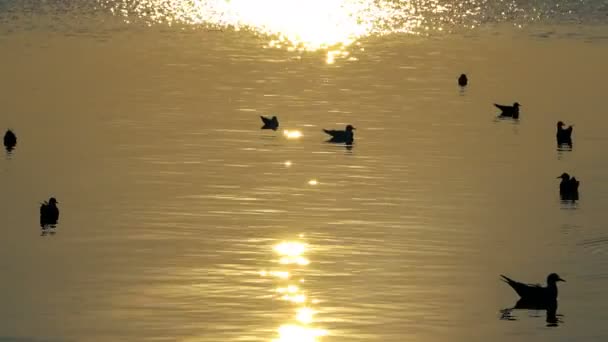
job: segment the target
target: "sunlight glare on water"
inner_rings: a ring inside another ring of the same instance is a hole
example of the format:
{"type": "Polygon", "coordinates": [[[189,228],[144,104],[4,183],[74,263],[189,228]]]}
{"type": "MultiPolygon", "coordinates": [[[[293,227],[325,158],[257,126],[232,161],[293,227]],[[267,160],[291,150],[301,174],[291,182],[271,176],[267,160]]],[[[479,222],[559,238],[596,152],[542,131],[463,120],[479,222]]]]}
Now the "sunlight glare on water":
{"type": "MultiPolygon", "coordinates": [[[[295,285],[290,281],[284,281],[276,284],[279,285],[275,289],[278,299],[289,302],[296,306],[294,316],[290,318],[282,325],[277,329],[278,337],[272,341],[277,342],[314,342],[319,341],[319,338],[328,334],[326,330],[314,327],[314,315],[318,312],[306,303],[317,304],[319,301],[315,299],[310,300],[306,295],[304,290],[299,286],[295,285]]],[[[286,241],[278,244],[273,247],[274,252],[280,257],[279,264],[281,268],[289,267],[289,265],[302,266],[306,266],[310,263],[304,256],[308,248],[308,244],[297,241],[286,241]]],[[[259,273],[264,276],[271,272],[264,271],[259,273]]],[[[305,279],[300,279],[298,282],[303,283],[305,279]]],[[[289,271],[297,272],[297,268],[289,271]]],[[[282,270],[278,272],[286,272],[288,271],[282,270]]],[[[282,278],[284,280],[288,278],[282,278]]]]}
{"type": "Polygon", "coordinates": [[[422,24],[414,6],[409,3],[395,3],[390,1],[348,0],[262,0],[258,1],[244,0],[214,0],[210,1],[198,0],[125,0],[116,2],[109,0],[98,0],[104,5],[109,7],[113,13],[129,18],[132,14],[151,23],[175,23],[195,25],[206,25],[239,29],[246,28],[263,35],[270,37],[266,48],[286,48],[291,51],[327,51],[327,64],[332,64],[336,58],[346,58],[351,55],[346,49],[360,38],[372,34],[381,34],[393,32],[411,32],[422,24]],[[398,21],[399,25],[393,25],[398,21]]]}

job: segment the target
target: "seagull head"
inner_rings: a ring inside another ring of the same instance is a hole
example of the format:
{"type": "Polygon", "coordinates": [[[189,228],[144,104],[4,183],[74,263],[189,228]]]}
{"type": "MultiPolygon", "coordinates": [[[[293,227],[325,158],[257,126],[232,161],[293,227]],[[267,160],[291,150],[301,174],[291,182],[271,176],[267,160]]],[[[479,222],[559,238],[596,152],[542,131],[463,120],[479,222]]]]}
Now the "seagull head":
{"type": "Polygon", "coordinates": [[[557,127],[560,128],[564,126],[565,125],[562,121],[558,121],[557,123],[557,127]]]}
{"type": "Polygon", "coordinates": [[[517,102],[516,101],[513,105],[514,108],[518,109],[521,105],[517,102]]]}
{"type": "Polygon", "coordinates": [[[53,197],[52,196],[49,200],[49,204],[52,205],[54,205],[58,203],[56,199],[53,197]]]}
{"type": "Polygon", "coordinates": [[[560,281],[565,282],[565,280],[561,278],[558,274],[554,273],[552,273],[548,275],[547,279],[547,283],[550,284],[555,284],[555,283],[560,281]]]}
{"type": "Polygon", "coordinates": [[[349,132],[353,130],[355,130],[355,128],[351,125],[347,125],[346,127],[346,131],[350,131],[349,132]]]}
{"type": "Polygon", "coordinates": [[[569,180],[570,178],[569,174],[567,173],[563,173],[563,174],[557,177],[557,178],[561,178],[563,180],[569,180]]]}

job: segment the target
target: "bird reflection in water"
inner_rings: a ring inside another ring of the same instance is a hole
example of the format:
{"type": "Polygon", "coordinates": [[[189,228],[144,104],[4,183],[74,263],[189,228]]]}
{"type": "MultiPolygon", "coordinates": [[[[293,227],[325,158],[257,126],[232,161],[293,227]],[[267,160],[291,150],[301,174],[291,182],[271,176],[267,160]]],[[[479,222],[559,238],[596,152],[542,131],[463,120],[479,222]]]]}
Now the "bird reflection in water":
{"type": "MultiPolygon", "coordinates": [[[[294,277],[300,267],[306,266],[311,262],[304,256],[307,251],[308,245],[305,243],[297,241],[287,241],[278,244],[273,247],[274,252],[279,256],[277,261],[282,269],[275,271],[261,271],[259,275],[275,277],[279,283],[275,291],[277,295],[276,299],[287,301],[292,303],[296,306],[295,315],[277,329],[278,337],[272,340],[274,342],[315,342],[320,341],[320,338],[327,335],[327,331],[314,326],[314,315],[318,312],[311,306],[318,303],[318,300],[314,300],[309,299],[301,287],[295,284],[296,281],[294,277]]],[[[304,279],[299,279],[299,284],[304,283],[304,279]]]]}
{"type": "Polygon", "coordinates": [[[531,301],[529,300],[521,299],[512,307],[501,310],[501,320],[509,320],[513,321],[518,319],[516,317],[513,313],[514,310],[525,310],[537,312],[542,311],[546,311],[546,319],[547,327],[555,327],[559,326],[559,323],[564,323],[560,318],[564,316],[556,314],[558,305],[557,300],[546,302],[531,301]]]}

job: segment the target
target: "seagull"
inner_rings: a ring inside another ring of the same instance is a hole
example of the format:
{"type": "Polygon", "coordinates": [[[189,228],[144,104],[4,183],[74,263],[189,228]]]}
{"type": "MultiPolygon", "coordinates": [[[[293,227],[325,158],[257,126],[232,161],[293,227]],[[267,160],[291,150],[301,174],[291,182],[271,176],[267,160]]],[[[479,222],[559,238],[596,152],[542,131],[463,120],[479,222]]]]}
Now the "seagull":
{"type": "Polygon", "coordinates": [[[56,225],[59,217],[59,210],[57,207],[57,200],[53,197],[51,197],[48,202],[43,202],[40,208],[40,225],[43,229],[49,226],[54,227],[52,226],[56,225]]]}
{"type": "Polygon", "coordinates": [[[556,136],[558,145],[562,145],[564,144],[572,146],[572,141],[571,137],[573,130],[573,125],[571,125],[566,129],[562,128],[566,125],[561,121],[558,121],[557,126],[557,131],[556,136]]]}
{"type": "Polygon", "coordinates": [[[557,177],[563,179],[560,183],[560,195],[563,200],[567,200],[571,199],[573,201],[578,199],[578,189],[580,182],[574,177],[570,177],[569,173],[563,173],[561,176],[557,177]]]}
{"type": "Polygon", "coordinates": [[[467,76],[465,74],[461,74],[459,78],[458,77],[458,82],[459,86],[463,87],[467,86],[468,82],[467,76]]]}
{"type": "Polygon", "coordinates": [[[352,144],[354,140],[354,135],[353,130],[355,130],[355,128],[351,125],[347,125],[344,131],[340,130],[329,130],[323,129],[324,132],[333,137],[327,142],[338,143],[345,143],[348,145],[352,144]]]}
{"type": "Polygon", "coordinates": [[[551,303],[557,299],[558,291],[556,283],[560,281],[565,282],[565,280],[555,273],[550,273],[547,278],[547,287],[543,287],[537,284],[537,285],[520,283],[503,275],[501,275],[503,281],[510,285],[520,297],[522,301],[529,303],[551,303]]]}
{"type": "Polygon", "coordinates": [[[260,117],[264,124],[265,125],[260,128],[263,129],[271,129],[276,131],[278,129],[279,125],[279,124],[278,120],[276,116],[274,116],[271,118],[260,116],[260,117]]]}
{"type": "Polygon", "coordinates": [[[519,119],[519,111],[520,103],[516,102],[511,106],[497,104],[493,104],[502,111],[500,115],[500,117],[511,117],[515,119],[519,119]]]}
{"type": "Polygon", "coordinates": [[[4,145],[7,151],[10,152],[13,150],[17,143],[17,139],[15,134],[9,129],[10,130],[7,130],[4,136],[4,145]]]}

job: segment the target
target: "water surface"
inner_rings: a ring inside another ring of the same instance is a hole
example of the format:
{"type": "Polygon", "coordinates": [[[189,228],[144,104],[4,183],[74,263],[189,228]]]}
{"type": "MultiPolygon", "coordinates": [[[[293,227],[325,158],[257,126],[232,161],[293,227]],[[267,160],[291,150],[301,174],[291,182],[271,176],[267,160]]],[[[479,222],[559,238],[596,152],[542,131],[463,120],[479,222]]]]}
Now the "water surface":
{"type": "Polygon", "coordinates": [[[199,26],[152,24],[135,15],[130,24],[100,7],[80,11],[52,2],[43,10],[27,2],[18,7],[7,2],[0,26],[0,128],[13,128],[19,139],[15,153],[0,159],[3,230],[0,265],[4,273],[0,287],[0,331],[5,340],[113,341],[117,340],[220,341],[510,341],[514,339],[546,341],[601,340],[608,337],[604,291],[608,282],[608,237],[603,226],[608,185],[604,108],[608,29],[578,7],[568,16],[560,12],[543,22],[499,19],[470,30],[453,23],[453,32],[373,34],[362,36],[338,49],[349,54],[330,59],[327,47],[306,51],[268,46],[273,39],[254,31],[199,26]],[[500,272],[526,282],[543,282],[549,272],[556,272],[569,281],[560,286],[559,327],[547,327],[544,312],[515,311],[515,321],[501,320],[500,310],[515,305],[517,295],[497,278],[500,272]],[[37,224],[38,203],[52,195],[60,200],[61,218],[56,233],[42,236],[37,224]],[[559,202],[557,176],[566,171],[581,179],[581,199],[576,204],[559,202]],[[341,129],[348,123],[357,127],[353,149],[326,143],[322,129],[341,129]],[[557,151],[554,139],[555,122],[575,123],[573,151],[557,151]],[[520,121],[498,120],[493,102],[523,104],[520,121]],[[278,115],[280,131],[261,131],[259,115],[278,115]],[[463,91],[455,83],[461,72],[469,74],[470,85],[463,91]],[[282,129],[301,131],[301,138],[289,139],[282,129]]]}

